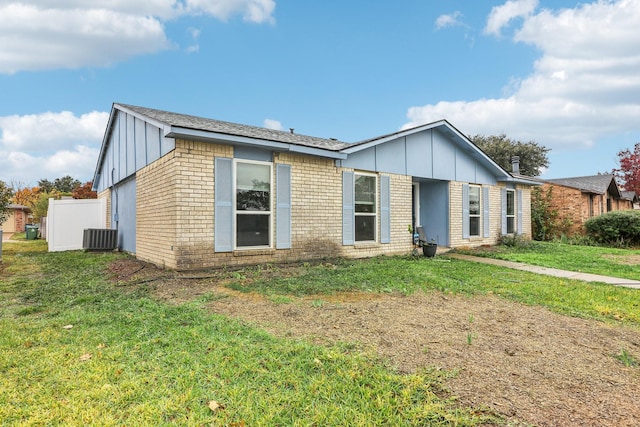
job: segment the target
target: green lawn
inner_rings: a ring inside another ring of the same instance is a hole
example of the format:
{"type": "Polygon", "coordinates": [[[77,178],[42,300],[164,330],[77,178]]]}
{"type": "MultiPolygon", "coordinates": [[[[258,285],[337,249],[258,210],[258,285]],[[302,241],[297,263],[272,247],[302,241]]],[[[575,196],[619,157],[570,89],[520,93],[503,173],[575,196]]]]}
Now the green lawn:
{"type": "Polygon", "coordinates": [[[279,339],[224,317],[207,314],[201,300],[177,307],[154,301],[144,289],[128,294],[106,281],[105,267],[119,255],[80,252],[46,253],[46,243],[37,241],[4,245],[4,261],[0,285],[0,417],[4,425],[195,425],[232,425],[239,426],[310,425],[359,426],[372,425],[477,425],[495,418],[464,408],[435,394],[450,373],[430,369],[413,375],[398,374],[370,355],[355,353],[349,346],[319,347],[303,341],[279,339]],[[209,402],[216,402],[221,406],[212,412],[209,402]]]}
{"type": "Polygon", "coordinates": [[[398,292],[409,294],[418,291],[434,291],[470,294],[494,294],[515,301],[533,305],[541,305],[563,314],[615,323],[624,323],[640,328],[640,294],[638,290],[547,276],[439,256],[433,259],[408,257],[379,257],[366,260],[339,260],[330,264],[305,265],[292,274],[290,269],[274,266],[248,268],[241,272],[233,273],[234,280],[228,286],[240,291],[257,292],[278,297],[289,295],[309,295],[347,291],[383,292],[398,292]]]}
{"type": "Polygon", "coordinates": [[[499,246],[487,248],[478,248],[463,250],[458,250],[458,252],[507,260],[516,261],[553,268],[557,268],[580,272],[598,274],[635,280],[640,280],[640,250],[618,249],[614,248],[573,245],[558,243],[532,241],[525,245],[516,247],[499,246]]]}
{"type": "MultiPolygon", "coordinates": [[[[321,347],[303,341],[281,339],[221,316],[208,314],[204,308],[207,297],[177,307],[154,300],[144,287],[117,287],[107,280],[105,270],[111,261],[123,255],[79,252],[47,253],[43,240],[4,244],[4,261],[0,275],[0,417],[5,425],[341,425],[476,425],[499,421],[479,410],[457,407],[456,402],[437,396],[451,373],[427,369],[414,375],[400,375],[370,354],[361,354],[348,345],[321,347]],[[213,400],[223,406],[212,412],[209,405],[213,400]]],[[[440,292],[472,295],[489,293],[528,304],[542,305],[562,313],[640,328],[640,293],[636,290],[579,282],[439,257],[431,259],[406,256],[303,264],[298,267],[269,265],[217,273],[235,289],[257,292],[285,300],[287,296],[323,294],[341,291],[390,292],[440,292]]],[[[621,251],[611,262],[625,259],[621,251]]]]}

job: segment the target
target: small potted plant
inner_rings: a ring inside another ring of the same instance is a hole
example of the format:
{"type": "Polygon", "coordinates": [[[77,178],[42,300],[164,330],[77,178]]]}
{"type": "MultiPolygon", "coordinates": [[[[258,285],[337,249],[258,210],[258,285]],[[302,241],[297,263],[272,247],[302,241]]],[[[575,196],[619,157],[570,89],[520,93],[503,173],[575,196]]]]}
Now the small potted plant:
{"type": "Polygon", "coordinates": [[[437,251],[437,246],[438,246],[435,240],[431,239],[431,241],[427,243],[423,243],[422,247],[423,251],[423,255],[430,258],[435,256],[437,251]]]}

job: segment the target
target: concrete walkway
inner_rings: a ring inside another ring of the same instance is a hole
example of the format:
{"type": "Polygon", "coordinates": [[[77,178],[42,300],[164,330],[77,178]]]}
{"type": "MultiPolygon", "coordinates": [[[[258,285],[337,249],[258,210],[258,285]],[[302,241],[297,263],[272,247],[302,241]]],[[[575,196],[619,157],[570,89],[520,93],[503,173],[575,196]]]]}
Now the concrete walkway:
{"type": "Polygon", "coordinates": [[[559,269],[543,267],[517,262],[501,260],[490,258],[473,256],[454,253],[448,253],[447,257],[463,260],[488,264],[546,275],[589,282],[597,282],[635,289],[640,289],[640,281],[633,280],[586,273],[568,271],[559,269]]]}

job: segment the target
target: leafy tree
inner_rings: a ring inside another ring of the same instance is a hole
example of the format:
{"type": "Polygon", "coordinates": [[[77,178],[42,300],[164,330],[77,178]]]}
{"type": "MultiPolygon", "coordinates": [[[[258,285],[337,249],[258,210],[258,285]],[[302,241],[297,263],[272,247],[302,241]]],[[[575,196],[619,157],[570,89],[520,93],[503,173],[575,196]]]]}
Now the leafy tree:
{"type": "Polygon", "coordinates": [[[13,193],[12,189],[3,181],[0,181],[0,225],[5,222],[8,218],[9,214],[9,207],[10,203],[13,193]]]}
{"type": "Polygon", "coordinates": [[[634,191],[638,194],[640,194],[640,143],[636,143],[633,152],[628,149],[618,152],[620,168],[613,169],[612,172],[616,178],[627,191],[634,191]]]}
{"type": "Polygon", "coordinates": [[[553,193],[553,187],[549,186],[546,190],[542,187],[533,187],[531,197],[531,208],[532,236],[534,240],[543,241],[552,240],[568,233],[572,225],[571,219],[560,219],[558,210],[552,207],[553,193]]]}
{"type": "Polygon", "coordinates": [[[72,195],[74,199],[97,199],[97,192],[92,191],[92,182],[90,181],[82,185],[78,186],[73,190],[72,195]]]}
{"type": "Polygon", "coordinates": [[[68,175],[61,178],[56,178],[53,185],[54,189],[62,193],[70,193],[77,187],[81,185],[80,181],[77,180],[68,175]]]}
{"type": "Polygon", "coordinates": [[[47,193],[51,192],[54,188],[54,184],[48,180],[46,179],[42,179],[38,181],[38,186],[42,192],[47,193]]]}
{"type": "Polygon", "coordinates": [[[81,182],[68,175],[67,175],[60,178],[56,178],[53,183],[46,179],[42,179],[38,181],[38,186],[42,192],[49,193],[54,190],[55,190],[61,193],[70,193],[77,187],[82,185],[81,182]]]}
{"type": "Polygon", "coordinates": [[[41,218],[47,217],[48,210],[49,198],[60,200],[62,194],[55,189],[48,193],[46,192],[39,192],[38,197],[32,206],[32,210],[34,219],[34,222],[39,223],[41,218]]]}
{"type": "Polygon", "coordinates": [[[25,188],[15,191],[13,198],[13,203],[31,207],[35,202],[38,198],[38,194],[40,193],[40,188],[36,187],[30,188],[25,188]]]}
{"type": "Polygon", "coordinates": [[[520,174],[533,177],[541,175],[543,169],[549,167],[549,162],[547,154],[550,149],[540,145],[534,141],[530,141],[525,143],[507,138],[505,134],[491,136],[477,135],[470,137],[473,143],[505,170],[512,171],[512,156],[519,156],[520,160],[520,174]]]}

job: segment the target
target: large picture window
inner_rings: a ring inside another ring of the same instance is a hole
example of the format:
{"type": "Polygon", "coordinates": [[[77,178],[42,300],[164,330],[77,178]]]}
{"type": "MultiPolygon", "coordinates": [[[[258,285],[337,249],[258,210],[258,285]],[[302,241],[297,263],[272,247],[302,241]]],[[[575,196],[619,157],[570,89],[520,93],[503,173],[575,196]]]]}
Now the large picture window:
{"type": "Polygon", "coordinates": [[[481,212],[481,187],[479,186],[469,185],[469,236],[480,236],[481,212]]]}
{"type": "Polygon", "coordinates": [[[235,240],[237,248],[264,247],[270,247],[271,243],[272,203],[271,198],[272,164],[261,162],[235,161],[235,240]]]}
{"type": "Polygon", "coordinates": [[[356,173],[354,177],[355,181],[354,189],[355,203],[355,241],[376,241],[377,216],[377,211],[376,207],[377,201],[376,197],[377,191],[377,177],[374,175],[366,175],[356,173]]]}
{"type": "Polygon", "coordinates": [[[516,232],[515,197],[515,190],[506,190],[506,211],[507,233],[512,234],[516,232]]]}

